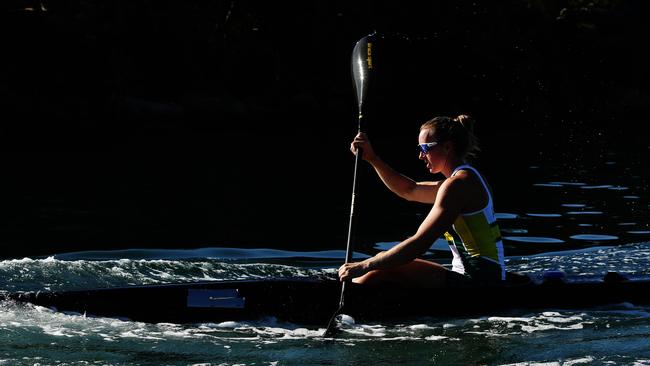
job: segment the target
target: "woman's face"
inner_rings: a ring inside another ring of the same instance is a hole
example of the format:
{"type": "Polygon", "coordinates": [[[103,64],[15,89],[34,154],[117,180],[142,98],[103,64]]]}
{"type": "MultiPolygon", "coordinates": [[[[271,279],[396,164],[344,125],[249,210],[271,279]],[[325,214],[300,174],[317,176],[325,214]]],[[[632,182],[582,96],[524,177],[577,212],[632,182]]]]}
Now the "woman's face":
{"type": "MultiPolygon", "coordinates": [[[[419,151],[419,159],[424,161],[429,172],[433,174],[437,173],[441,171],[447,157],[447,153],[445,150],[443,143],[439,143],[434,146],[430,147],[426,153],[419,151]]],[[[431,130],[425,129],[420,131],[418,139],[418,143],[421,144],[435,142],[435,136],[431,136],[430,131],[431,130]]]]}

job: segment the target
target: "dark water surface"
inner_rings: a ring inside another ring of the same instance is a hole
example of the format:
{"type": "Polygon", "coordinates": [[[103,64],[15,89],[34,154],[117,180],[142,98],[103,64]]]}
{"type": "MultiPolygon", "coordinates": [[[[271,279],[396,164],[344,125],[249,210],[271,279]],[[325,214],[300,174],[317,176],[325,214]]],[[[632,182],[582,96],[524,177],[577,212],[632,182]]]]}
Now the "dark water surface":
{"type": "MultiPolygon", "coordinates": [[[[262,135],[263,147],[246,148],[247,134],[233,133],[218,135],[176,135],[133,141],[109,151],[30,153],[8,153],[2,158],[6,175],[1,185],[4,208],[0,229],[5,257],[52,254],[93,249],[237,247],[270,247],[289,250],[337,250],[345,248],[348,224],[353,158],[347,149],[351,135],[319,136],[317,146],[298,151],[300,135],[262,135]]],[[[564,135],[550,141],[544,136],[513,134],[483,134],[481,154],[475,164],[488,179],[492,187],[508,253],[515,254],[577,248],[605,243],[613,245],[645,240],[650,230],[649,170],[645,164],[650,150],[647,143],[628,138],[623,142],[615,135],[599,140],[582,137],[574,142],[564,135]]],[[[360,173],[357,234],[358,248],[370,251],[376,242],[400,240],[414,232],[429,207],[404,201],[396,197],[383,186],[368,166],[364,165],[360,173]]],[[[429,175],[413,150],[416,134],[390,137],[379,133],[375,138],[376,148],[386,161],[414,179],[440,179],[429,175]]]]}

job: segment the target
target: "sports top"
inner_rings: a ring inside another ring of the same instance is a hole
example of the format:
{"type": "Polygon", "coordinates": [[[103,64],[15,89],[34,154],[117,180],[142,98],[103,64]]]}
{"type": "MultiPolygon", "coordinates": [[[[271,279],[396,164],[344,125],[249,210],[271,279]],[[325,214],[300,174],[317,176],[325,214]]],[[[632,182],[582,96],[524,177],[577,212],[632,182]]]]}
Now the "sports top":
{"type": "Polygon", "coordinates": [[[476,169],[467,164],[463,164],[454,169],[451,175],[453,177],[459,170],[468,170],[473,172],[480,180],[488,196],[488,200],[487,205],[482,209],[477,211],[459,215],[453,225],[454,235],[447,232],[444,235],[448,242],[453,255],[452,266],[452,271],[465,274],[471,270],[467,266],[478,262],[467,260],[471,258],[488,260],[501,267],[501,280],[505,280],[505,269],[503,247],[500,231],[496,221],[491,192],[485,181],[476,169]]]}

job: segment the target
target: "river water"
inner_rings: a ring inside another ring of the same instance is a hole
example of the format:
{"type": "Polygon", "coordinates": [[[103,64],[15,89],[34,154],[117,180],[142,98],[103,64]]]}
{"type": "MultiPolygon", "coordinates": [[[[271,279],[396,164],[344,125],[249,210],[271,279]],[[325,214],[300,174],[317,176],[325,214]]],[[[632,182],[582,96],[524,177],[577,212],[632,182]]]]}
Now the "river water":
{"type": "MultiPolygon", "coordinates": [[[[569,365],[592,364],[650,365],[650,306],[619,304],[593,309],[570,310],[546,309],[475,318],[419,318],[363,324],[345,323],[342,334],[336,339],[322,338],[325,326],[311,327],[281,322],[272,318],[250,321],[183,325],[169,324],[147,324],[133,321],[57,313],[45,308],[5,301],[0,304],[0,364],[5,365],[258,365],[441,364],[560,364],[569,365]]],[[[109,252],[83,252],[39,258],[14,259],[0,262],[0,286],[7,291],[49,289],[55,290],[193,281],[262,278],[282,276],[315,276],[333,272],[344,255],[343,251],[297,252],[263,249],[205,248],[193,250],[129,250],[109,252]]],[[[650,275],[650,242],[614,246],[598,246],[572,251],[508,257],[509,268],[537,276],[547,269],[562,269],[572,275],[588,276],[614,270],[630,274],[650,275]]],[[[436,257],[433,249],[427,256],[436,257]]]]}
{"type": "MultiPolygon", "coordinates": [[[[650,365],[650,306],[628,303],[580,310],[541,309],[537,311],[514,311],[507,316],[491,316],[475,318],[420,318],[372,323],[358,323],[348,320],[340,337],[328,340],[322,337],[326,324],[315,327],[286,323],[270,318],[253,321],[181,325],[173,324],[148,324],[121,319],[99,318],[57,313],[45,308],[5,301],[0,303],[0,365],[349,365],[358,364],[389,365],[456,364],[517,365],[650,365]]],[[[650,276],[650,197],[648,193],[649,172],[644,168],[648,150],[644,147],[626,152],[590,152],[565,158],[560,154],[524,158],[525,164],[484,168],[495,188],[498,216],[503,235],[509,269],[539,277],[544,270],[562,270],[573,276],[601,276],[609,271],[650,276]],[[526,186],[524,190],[507,192],[515,184],[526,186]]],[[[299,251],[266,247],[250,248],[210,247],[190,249],[134,249],[74,252],[40,256],[8,258],[0,262],[0,291],[63,290],[194,281],[332,275],[343,260],[344,250],[333,243],[330,247],[299,251]]],[[[450,258],[446,244],[436,241],[424,257],[447,264],[450,258]]],[[[395,241],[380,241],[360,248],[355,257],[361,258],[394,245],[395,241]]]]}

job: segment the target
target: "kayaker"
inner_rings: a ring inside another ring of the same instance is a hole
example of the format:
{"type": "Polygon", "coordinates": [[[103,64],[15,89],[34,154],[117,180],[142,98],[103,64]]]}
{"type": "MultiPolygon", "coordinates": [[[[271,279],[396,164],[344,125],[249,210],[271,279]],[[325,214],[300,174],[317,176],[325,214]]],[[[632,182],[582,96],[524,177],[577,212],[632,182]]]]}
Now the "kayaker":
{"type": "Polygon", "coordinates": [[[418,140],[419,159],[426,163],[426,168],[433,174],[440,173],[446,178],[438,181],[417,182],[394,170],[376,154],[367,136],[363,133],[358,134],[351,144],[351,151],[355,154],[361,148],[363,159],[372,165],[381,180],[392,192],[409,201],[434,204],[415,234],[391,248],[361,262],[347,263],[340,267],[338,272],[341,282],[352,277],[354,282],[366,284],[391,283],[412,287],[443,287],[452,281],[496,282],[505,280],[505,269],[502,243],[494,212],[492,195],[485,179],[476,169],[466,163],[466,159],[474,155],[479,149],[473,132],[474,120],[465,114],[454,118],[443,116],[433,118],[421,125],[418,140]],[[443,235],[448,240],[453,256],[451,271],[438,263],[417,258],[429,249],[433,242],[443,235]]]}

